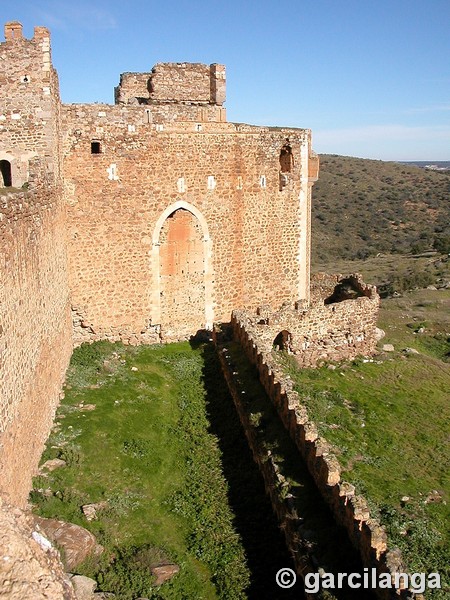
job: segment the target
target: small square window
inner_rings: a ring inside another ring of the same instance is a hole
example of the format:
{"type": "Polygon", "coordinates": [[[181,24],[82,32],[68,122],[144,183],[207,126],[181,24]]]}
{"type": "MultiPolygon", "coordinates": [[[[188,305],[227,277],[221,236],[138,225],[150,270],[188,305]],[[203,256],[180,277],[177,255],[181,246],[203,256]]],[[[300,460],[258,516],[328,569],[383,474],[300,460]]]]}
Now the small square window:
{"type": "Polygon", "coordinates": [[[91,144],[91,154],[100,154],[101,152],[101,145],[99,141],[92,141],[91,144]]]}

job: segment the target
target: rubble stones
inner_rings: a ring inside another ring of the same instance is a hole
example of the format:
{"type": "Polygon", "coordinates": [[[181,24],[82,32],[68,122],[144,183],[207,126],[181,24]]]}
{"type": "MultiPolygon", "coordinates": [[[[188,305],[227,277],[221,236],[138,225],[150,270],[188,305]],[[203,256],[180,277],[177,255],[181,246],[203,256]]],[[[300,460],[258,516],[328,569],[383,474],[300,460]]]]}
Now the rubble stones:
{"type": "Polygon", "coordinates": [[[108,501],[101,501],[101,502],[84,505],[82,507],[82,511],[88,521],[95,520],[98,516],[97,512],[104,510],[108,507],[108,501]]]}
{"type": "Polygon", "coordinates": [[[179,572],[180,568],[177,564],[166,564],[165,565],[161,565],[150,568],[152,573],[156,578],[155,583],[158,586],[171,579],[175,575],[179,572]]]}
{"type": "Polygon", "coordinates": [[[58,458],[54,458],[56,459],[51,459],[42,464],[40,468],[40,472],[42,473],[46,471],[50,471],[50,472],[58,468],[65,467],[67,463],[63,460],[58,458]]]}
{"type": "Polygon", "coordinates": [[[97,586],[97,582],[94,580],[85,576],[79,575],[72,575],[71,580],[75,593],[77,600],[93,600],[94,596],[94,592],[97,586]]]}

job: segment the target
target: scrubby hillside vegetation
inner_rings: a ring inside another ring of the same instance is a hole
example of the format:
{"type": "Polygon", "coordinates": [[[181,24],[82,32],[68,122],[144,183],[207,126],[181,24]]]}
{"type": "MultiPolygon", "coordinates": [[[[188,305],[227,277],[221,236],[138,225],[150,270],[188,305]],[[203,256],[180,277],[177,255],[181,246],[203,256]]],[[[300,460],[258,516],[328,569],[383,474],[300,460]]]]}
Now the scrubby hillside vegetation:
{"type": "Polygon", "coordinates": [[[312,225],[312,239],[313,264],[338,258],[345,259],[362,259],[382,253],[419,253],[431,248],[443,253],[450,252],[450,171],[430,171],[404,164],[332,155],[320,155],[320,177],[313,190],[312,225]]]}

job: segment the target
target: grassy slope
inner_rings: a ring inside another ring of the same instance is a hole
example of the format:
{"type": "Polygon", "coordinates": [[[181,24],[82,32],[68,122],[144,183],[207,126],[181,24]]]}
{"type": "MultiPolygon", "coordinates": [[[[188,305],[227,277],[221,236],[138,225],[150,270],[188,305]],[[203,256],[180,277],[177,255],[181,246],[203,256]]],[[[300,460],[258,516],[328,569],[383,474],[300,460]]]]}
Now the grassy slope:
{"type": "Polygon", "coordinates": [[[407,253],[418,240],[425,247],[431,244],[436,233],[450,233],[449,201],[450,191],[450,172],[440,173],[402,164],[331,155],[321,155],[320,178],[313,188],[312,223],[312,234],[313,262],[327,261],[331,258],[362,258],[382,252],[407,253]]]}
{"type": "Polygon", "coordinates": [[[232,515],[227,500],[227,488],[222,473],[216,439],[208,433],[208,423],[205,412],[201,355],[185,344],[156,347],[125,348],[103,343],[82,347],[75,352],[69,375],[65,399],[58,413],[57,425],[50,437],[43,459],[59,456],[68,461],[67,466],[37,480],[34,486],[53,490],[49,498],[35,492],[32,497],[42,515],[65,519],[90,528],[106,548],[104,559],[99,565],[86,565],[86,573],[96,576],[103,589],[116,592],[122,600],[143,595],[155,598],[241,598],[248,579],[243,551],[232,525],[232,515]],[[171,560],[181,565],[180,573],[156,593],[151,591],[148,575],[150,563],[161,558],[171,560]],[[109,505],[98,520],[87,523],[80,509],[81,505],[106,500],[109,505]],[[83,405],[94,404],[95,410],[81,410],[83,405]],[[116,563],[107,564],[112,555],[116,556],[116,563]],[[137,568],[140,560],[145,569],[137,568]]]}
{"type": "Polygon", "coordinates": [[[426,287],[431,284],[440,287],[450,282],[450,260],[448,256],[435,253],[431,256],[423,255],[415,255],[383,254],[365,259],[350,260],[346,259],[335,259],[317,262],[313,266],[313,272],[321,271],[331,273],[361,273],[365,281],[378,287],[379,292],[382,296],[391,295],[395,292],[401,293],[406,290],[426,287]]]}
{"type": "MultiPolygon", "coordinates": [[[[450,333],[450,291],[417,290],[398,298],[383,299],[379,325],[388,333],[380,344],[393,343],[396,353],[379,355],[374,361],[340,365],[335,371],[326,368],[300,371],[291,367],[291,373],[322,432],[336,447],[341,462],[346,469],[344,476],[366,495],[388,529],[392,542],[401,548],[412,570],[446,572],[446,591],[432,593],[431,598],[446,598],[449,591],[449,504],[450,499],[449,410],[450,368],[448,360],[450,333]],[[406,347],[416,348],[421,354],[407,355],[400,350],[406,347]],[[422,325],[424,333],[416,333],[422,325]]],[[[412,249],[432,247],[434,237],[449,234],[450,174],[429,172],[405,165],[338,156],[322,155],[320,178],[313,190],[313,271],[361,272],[366,281],[383,287],[388,293],[450,281],[450,262],[447,256],[406,256],[412,249]]]]}
{"type": "MultiPolygon", "coordinates": [[[[450,368],[448,357],[450,350],[450,290],[423,290],[383,301],[379,324],[387,333],[381,344],[392,343],[397,351],[393,353],[382,353],[371,362],[356,361],[351,364],[338,365],[336,369],[299,370],[291,364],[288,368],[305,403],[309,406],[313,419],[319,423],[321,432],[335,446],[341,462],[345,468],[344,477],[354,483],[381,512],[381,518],[389,530],[394,543],[401,547],[412,569],[418,571],[448,570],[450,481],[448,477],[450,464],[449,442],[450,420],[449,406],[450,368]],[[406,354],[401,350],[407,347],[415,348],[420,354],[406,354]],[[422,326],[425,331],[417,333],[422,326]]],[[[446,598],[442,592],[429,597],[446,598]]]]}

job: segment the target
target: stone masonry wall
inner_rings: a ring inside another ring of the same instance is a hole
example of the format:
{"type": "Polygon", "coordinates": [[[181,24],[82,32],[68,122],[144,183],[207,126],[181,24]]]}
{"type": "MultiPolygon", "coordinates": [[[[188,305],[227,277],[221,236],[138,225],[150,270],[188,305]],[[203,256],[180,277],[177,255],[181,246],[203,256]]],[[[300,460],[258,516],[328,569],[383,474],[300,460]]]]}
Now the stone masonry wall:
{"type": "Polygon", "coordinates": [[[24,39],[20,23],[8,23],[5,27],[5,42],[0,43],[0,159],[10,162],[13,189],[28,184],[29,192],[0,194],[0,494],[8,494],[14,503],[24,504],[49,430],[71,351],[70,311],[67,265],[66,214],[62,201],[59,114],[60,103],[57,76],[51,64],[50,34],[46,28],[36,26],[32,40],[24,39]]]}
{"type": "Polygon", "coordinates": [[[20,505],[25,502],[47,437],[51,426],[61,387],[72,349],[65,230],[65,212],[60,200],[60,192],[48,185],[35,188],[32,181],[30,192],[0,196],[0,306],[0,469],[1,475],[0,494],[7,493],[12,501],[20,505]]]}
{"type": "MultiPolygon", "coordinates": [[[[271,352],[266,350],[266,344],[255,334],[255,330],[245,328],[247,324],[234,313],[232,321],[233,336],[242,346],[249,359],[257,368],[260,380],[274,405],[285,427],[298,449],[324,498],[329,505],[338,523],[345,527],[354,546],[358,549],[364,565],[367,569],[375,568],[378,573],[390,572],[392,577],[397,572],[406,572],[406,568],[398,551],[388,551],[388,541],[385,531],[378,521],[371,516],[366,500],[358,494],[354,487],[341,479],[341,467],[330,446],[325,439],[319,437],[317,427],[309,415],[305,406],[301,404],[298,394],[294,391],[291,379],[283,373],[272,357],[271,352]]],[[[403,590],[398,591],[378,588],[376,593],[380,600],[417,597],[423,600],[423,596],[403,590]]]]}
{"type": "Polygon", "coordinates": [[[74,308],[77,342],[105,337],[131,341],[155,341],[160,326],[168,328],[176,335],[177,323],[172,323],[161,313],[160,278],[161,261],[159,236],[165,219],[178,208],[189,210],[201,224],[205,271],[205,297],[204,318],[197,323],[197,329],[211,327],[213,320],[228,320],[233,307],[255,308],[264,301],[275,307],[292,298],[306,298],[309,290],[300,268],[308,269],[309,190],[307,173],[311,133],[307,130],[271,129],[226,123],[204,123],[200,131],[194,123],[145,123],[145,108],[132,106],[70,105],[62,108],[65,167],[65,195],[69,208],[70,285],[74,308]],[[280,149],[288,136],[297,162],[287,185],[280,191],[280,149]],[[98,142],[99,153],[91,153],[91,142],[98,142]]]}
{"type": "MultiPolygon", "coordinates": [[[[124,78],[116,97],[118,105],[60,105],[57,73],[52,66],[49,30],[36,26],[32,40],[24,39],[20,23],[14,22],[5,25],[5,42],[0,43],[0,185],[11,188],[11,193],[0,192],[0,496],[24,506],[54,415],[73,343],[105,338],[133,343],[183,338],[228,317],[235,306],[253,309],[265,301],[275,308],[296,297],[308,301],[311,185],[317,176],[317,159],[312,155],[310,130],[255,127],[225,123],[225,68],[221,65],[158,64],[146,81],[144,76],[124,78]],[[288,137],[292,153],[292,169],[281,178],[280,153],[288,137]],[[182,309],[174,308],[180,292],[183,296],[182,309]],[[72,340],[72,317],[76,336],[72,340]]],[[[13,581],[3,583],[21,586],[16,573],[25,547],[22,541],[12,555],[13,581]]]]}
{"type": "Polygon", "coordinates": [[[20,187],[29,180],[29,161],[37,156],[41,157],[48,173],[59,179],[61,167],[60,162],[59,139],[57,124],[60,103],[57,75],[51,64],[50,34],[46,28],[36,26],[32,40],[23,38],[21,25],[12,23],[5,26],[5,42],[0,43],[0,160],[8,160],[11,164],[13,187],[20,187]]]}
{"type": "Polygon", "coordinates": [[[374,352],[376,344],[375,330],[379,306],[379,297],[374,286],[366,286],[357,274],[349,277],[320,275],[312,279],[312,295],[311,304],[308,308],[303,302],[296,303],[295,307],[288,303],[278,311],[272,312],[269,307],[261,307],[253,314],[243,311],[234,311],[232,320],[258,340],[259,347],[269,353],[275,345],[294,354],[299,366],[312,367],[323,361],[337,361],[345,359],[352,359],[359,355],[369,355],[374,352]],[[354,298],[328,304],[323,303],[325,299],[331,296],[336,285],[347,279],[352,280],[356,293],[362,294],[354,298]]]}

